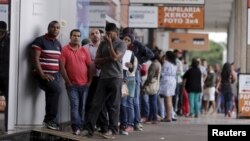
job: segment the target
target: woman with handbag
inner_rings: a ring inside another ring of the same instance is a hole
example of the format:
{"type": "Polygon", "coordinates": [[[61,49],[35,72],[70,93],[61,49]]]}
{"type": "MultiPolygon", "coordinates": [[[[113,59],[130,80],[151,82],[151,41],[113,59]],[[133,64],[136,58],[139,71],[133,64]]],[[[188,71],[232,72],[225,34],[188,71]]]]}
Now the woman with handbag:
{"type": "Polygon", "coordinates": [[[142,88],[142,89],[145,93],[149,95],[149,112],[148,121],[151,121],[153,125],[157,123],[157,117],[158,109],[157,102],[158,94],[157,96],[159,89],[159,80],[161,72],[161,65],[159,59],[160,61],[160,52],[155,52],[154,55],[153,59],[151,59],[152,62],[150,66],[148,71],[148,75],[146,80],[142,88]]]}
{"type": "Polygon", "coordinates": [[[123,59],[124,63],[123,70],[124,76],[123,81],[124,79],[123,85],[121,102],[120,111],[120,129],[119,131],[121,135],[126,135],[130,134],[128,133],[133,131],[134,121],[134,106],[133,102],[135,89],[135,73],[137,66],[137,60],[133,53],[129,48],[132,44],[130,44],[134,41],[134,37],[135,38],[133,34],[125,34],[123,38],[123,40],[126,44],[127,45],[127,49],[124,56],[125,57],[130,57],[126,59],[124,58],[123,59]]]}

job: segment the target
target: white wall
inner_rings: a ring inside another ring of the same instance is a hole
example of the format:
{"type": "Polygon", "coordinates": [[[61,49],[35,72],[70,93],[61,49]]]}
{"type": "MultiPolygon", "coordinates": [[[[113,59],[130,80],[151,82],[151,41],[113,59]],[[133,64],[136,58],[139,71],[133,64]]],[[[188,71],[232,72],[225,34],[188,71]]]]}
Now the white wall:
{"type": "MultiPolygon", "coordinates": [[[[69,42],[69,34],[72,29],[76,27],[76,0],[21,0],[12,0],[11,2],[12,6],[11,11],[12,15],[11,16],[12,21],[11,26],[11,51],[10,55],[15,57],[11,57],[10,72],[10,100],[12,104],[9,110],[10,115],[9,122],[9,130],[14,129],[14,124],[19,125],[32,125],[41,124],[43,120],[45,112],[45,101],[44,92],[39,89],[36,82],[33,78],[31,74],[30,63],[30,49],[29,44],[33,41],[35,37],[43,35],[47,32],[47,26],[50,21],[54,20],[58,20],[64,24],[61,29],[61,32],[59,36],[59,39],[63,45],[69,42]]],[[[69,106],[68,99],[65,91],[60,97],[60,104],[59,121],[62,122],[69,121],[70,117],[69,106]]],[[[62,86],[64,84],[62,81],[62,86]]]]}

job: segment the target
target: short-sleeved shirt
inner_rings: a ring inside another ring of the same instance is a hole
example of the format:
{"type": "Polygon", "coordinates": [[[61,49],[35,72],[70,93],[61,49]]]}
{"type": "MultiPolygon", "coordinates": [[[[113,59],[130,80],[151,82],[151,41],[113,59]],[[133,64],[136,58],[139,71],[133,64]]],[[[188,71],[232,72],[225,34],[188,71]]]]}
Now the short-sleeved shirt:
{"type": "MultiPolygon", "coordinates": [[[[113,78],[123,78],[123,73],[122,60],[122,56],[120,59],[116,61],[112,60],[111,60],[108,62],[101,65],[101,70],[100,79],[113,78]]],[[[98,48],[97,53],[100,54],[100,57],[110,57],[110,55],[107,42],[106,41],[102,41],[104,42],[101,42],[98,48]]],[[[112,44],[114,49],[123,54],[121,55],[123,56],[125,53],[126,49],[126,45],[125,44],[121,39],[117,38],[112,44]]]]}
{"type": "Polygon", "coordinates": [[[60,42],[56,39],[53,39],[49,38],[47,34],[42,36],[41,36],[35,39],[33,43],[32,44],[32,49],[34,49],[42,52],[41,53],[39,60],[40,60],[40,64],[42,69],[45,74],[51,74],[55,73],[59,71],[59,60],[61,52],[61,46],[60,42]]]}
{"type": "Polygon", "coordinates": [[[191,68],[184,74],[183,79],[186,79],[186,83],[185,87],[188,93],[189,92],[196,92],[198,93],[202,91],[201,81],[202,77],[202,74],[200,69],[198,68],[191,68]]]}
{"type": "Polygon", "coordinates": [[[65,45],[67,46],[64,46],[61,53],[61,58],[60,56],[61,61],[65,63],[65,68],[68,76],[71,82],[76,85],[83,85],[88,83],[88,70],[87,65],[89,65],[91,64],[91,60],[90,55],[87,49],[82,47],[80,47],[76,50],[73,50],[71,46],[69,45],[65,45]]]}
{"type": "MultiPolygon", "coordinates": [[[[92,63],[94,63],[96,55],[96,54],[98,47],[96,47],[91,43],[90,43],[85,46],[84,47],[88,49],[91,59],[92,63]]],[[[99,77],[100,75],[100,69],[97,69],[95,66],[94,71],[94,76],[99,77]]]]}

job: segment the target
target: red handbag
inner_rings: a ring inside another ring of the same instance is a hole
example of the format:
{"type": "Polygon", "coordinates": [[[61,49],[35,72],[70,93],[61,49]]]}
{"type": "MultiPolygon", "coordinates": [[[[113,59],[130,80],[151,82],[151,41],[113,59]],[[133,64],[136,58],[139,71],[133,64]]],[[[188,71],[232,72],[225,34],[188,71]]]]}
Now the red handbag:
{"type": "Polygon", "coordinates": [[[147,73],[147,64],[143,63],[141,67],[141,71],[140,69],[141,76],[145,76],[147,73]]]}

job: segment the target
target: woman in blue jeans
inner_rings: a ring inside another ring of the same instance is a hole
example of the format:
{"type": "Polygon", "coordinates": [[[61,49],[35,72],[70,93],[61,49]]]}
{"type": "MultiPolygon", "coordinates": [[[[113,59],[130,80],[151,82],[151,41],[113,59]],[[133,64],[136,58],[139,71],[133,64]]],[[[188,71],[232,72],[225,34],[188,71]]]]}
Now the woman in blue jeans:
{"type": "Polygon", "coordinates": [[[156,83],[160,84],[159,80],[161,72],[161,65],[159,61],[160,60],[160,56],[158,55],[161,53],[155,52],[155,55],[153,59],[151,60],[152,62],[148,70],[148,75],[146,80],[143,86],[142,90],[144,90],[146,95],[147,93],[149,96],[149,112],[148,121],[150,121],[154,124],[157,123],[157,119],[158,109],[157,100],[158,94],[157,96],[158,91],[154,92],[155,93],[150,93],[147,91],[145,91],[145,88],[151,84],[152,84],[153,81],[156,80],[155,84],[156,83]]]}
{"type": "Polygon", "coordinates": [[[224,97],[224,108],[225,110],[224,109],[225,116],[231,117],[232,104],[232,100],[233,96],[231,84],[232,83],[236,80],[236,75],[234,74],[230,63],[225,63],[223,66],[221,74],[221,80],[219,84],[218,83],[217,88],[221,88],[221,93],[224,97]]]}
{"type": "Polygon", "coordinates": [[[125,97],[122,97],[121,102],[120,120],[121,124],[120,130],[120,134],[127,135],[129,134],[127,133],[133,131],[135,114],[134,113],[134,104],[135,88],[135,75],[137,68],[138,63],[137,59],[134,55],[132,51],[130,49],[131,44],[134,40],[134,35],[132,34],[125,34],[123,38],[123,40],[126,44],[128,48],[125,54],[126,56],[126,53],[130,53],[132,54],[130,60],[130,62],[125,62],[125,65],[127,70],[124,70],[124,80],[128,87],[128,91],[129,95],[125,97]]]}

